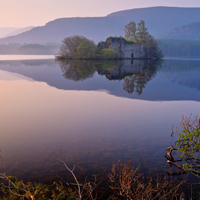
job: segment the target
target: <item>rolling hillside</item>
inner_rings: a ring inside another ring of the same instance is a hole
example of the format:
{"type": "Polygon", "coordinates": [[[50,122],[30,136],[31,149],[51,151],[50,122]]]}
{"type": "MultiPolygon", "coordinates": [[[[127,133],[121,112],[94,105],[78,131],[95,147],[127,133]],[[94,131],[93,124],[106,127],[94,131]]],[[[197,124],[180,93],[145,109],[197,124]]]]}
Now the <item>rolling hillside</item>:
{"type": "Polygon", "coordinates": [[[34,28],[29,31],[23,33],[16,36],[13,36],[2,39],[0,39],[0,44],[17,43],[22,43],[20,44],[29,43],[27,44],[34,43],[40,44],[49,43],[61,43],[62,39],[69,36],[76,35],[82,35],[88,38],[94,40],[97,44],[99,41],[103,41],[109,36],[124,36],[124,26],[131,21],[139,22],[141,19],[145,21],[149,31],[152,35],[157,36],[161,33],[165,32],[174,28],[200,20],[200,8],[186,8],[164,7],[152,7],[150,8],[144,8],[127,10],[118,12],[112,13],[105,17],[75,18],[65,18],[57,19],[53,21],[49,22],[44,26],[34,28]]]}
{"type": "Polygon", "coordinates": [[[14,31],[16,31],[20,29],[21,28],[7,27],[1,27],[0,30],[0,38],[1,38],[10,33],[14,31]]]}
{"type": "Polygon", "coordinates": [[[195,40],[200,41],[200,22],[196,22],[186,25],[179,27],[181,28],[176,28],[171,30],[164,33],[159,37],[162,39],[168,39],[185,40],[195,40]]]}
{"type": "Polygon", "coordinates": [[[21,28],[14,31],[10,32],[7,34],[2,37],[4,38],[17,35],[30,30],[35,27],[32,26],[28,26],[30,27],[21,28]]]}

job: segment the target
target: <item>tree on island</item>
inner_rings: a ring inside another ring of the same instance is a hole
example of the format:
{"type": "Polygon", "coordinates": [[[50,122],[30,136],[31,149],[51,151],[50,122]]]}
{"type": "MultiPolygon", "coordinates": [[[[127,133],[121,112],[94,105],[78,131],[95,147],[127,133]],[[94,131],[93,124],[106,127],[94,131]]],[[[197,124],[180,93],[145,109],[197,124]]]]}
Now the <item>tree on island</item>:
{"type": "Polygon", "coordinates": [[[125,34],[125,39],[129,40],[133,40],[135,43],[137,41],[136,32],[137,31],[136,24],[133,20],[132,22],[131,22],[125,26],[125,30],[124,28],[125,34]]]}
{"type": "Polygon", "coordinates": [[[86,37],[82,36],[75,35],[70,37],[64,38],[63,43],[60,49],[59,55],[61,56],[59,57],[72,58],[84,58],[93,57],[95,54],[96,47],[95,43],[91,40],[87,39],[86,37]]]}
{"type": "Polygon", "coordinates": [[[56,56],[57,59],[72,59],[99,60],[97,59],[104,60],[114,60],[119,59],[119,55],[118,52],[112,49],[107,48],[100,51],[97,50],[97,46],[95,45],[94,41],[90,40],[83,36],[80,36],[76,35],[70,37],[64,38],[63,43],[60,49],[59,56],[56,56]]]}
{"type": "Polygon", "coordinates": [[[152,37],[147,30],[146,26],[145,28],[145,23],[142,19],[139,24],[138,22],[138,26],[136,34],[137,40],[137,41],[146,42],[148,41],[149,37],[152,37]]]}
{"type": "Polygon", "coordinates": [[[125,39],[130,40],[132,40],[139,43],[144,44],[145,56],[145,57],[150,58],[159,58],[163,57],[162,51],[160,50],[159,49],[158,44],[156,40],[153,36],[149,34],[148,30],[145,26],[145,22],[142,20],[137,24],[138,26],[136,29],[136,23],[133,21],[126,25],[124,30],[125,32],[125,39]]]}
{"type": "Polygon", "coordinates": [[[83,36],[79,36],[77,35],[65,38],[64,39],[58,56],[55,57],[58,59],[72,59],[105,60],[110,60],[129,59],[133,59],[134,50],[128,56],[123,52],[127,50],[128,45],[134,45],[135,42],[137,46],[140,45],[140,55],[135,58],[154,59],[158,59],[163,57],[162,52],[158,47],[157,41],[150,35],[145,26],[145,21],[141,20],[136,29],[136,22],[131,22],[125,26],[125,39],[122,37],[108,37],[105,42],[100,42],[96,47],[94,41],[90,40],[83,36]],[[115,42],[119,42],[119,46],[114,45],[112,46],[112,42],[110,42],[111,39],[116,41],[115,42]],[[122,40],[125,45],[125,49],[121,50],[121,42],[116,40],[122,40]]]}

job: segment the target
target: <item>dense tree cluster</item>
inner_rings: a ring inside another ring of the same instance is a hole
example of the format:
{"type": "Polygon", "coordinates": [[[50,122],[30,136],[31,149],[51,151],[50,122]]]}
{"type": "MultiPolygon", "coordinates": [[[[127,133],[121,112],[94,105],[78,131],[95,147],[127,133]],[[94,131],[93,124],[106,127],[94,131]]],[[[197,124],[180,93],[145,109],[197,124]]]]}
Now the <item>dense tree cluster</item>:
{"type": "Polygon", "coordinates": [[[132,21],[128,24],[126,25],[124,30],[125,34],[125,39],[129,40],[133,40],[135,42],[145,42],[149,39],[148,38],[150,35],[145,26],[145,23],[142,19],[139,24],[138,22],[138,28],[136,27],[136,23],[133,21],[132,21]]]}
{"type": "Polygon", "coordinates": [[[0,54],[5,55],[7,54],[12,55],[12,54],[17,55],[52,55],[57,53],[60,47],[60,45],[58,44],[53,44],[55,43],[49,44],[22,44],[12,43],[10,44],[0,44],[0,54]]]}
{"type": "Polygon", "coordinates": [[[162,49],[165,56],[174,57],[199,57],[200,55],[200,41],[183,40],[179,40],[167,39],[165,40],[158,40],[158,46],[162,49]]]}
{"type": "Polygon", "coordinates": [[[103,49],[98,51],[97,47],[94,42],[95,41],[90,40],[83,36],[80,36],[76,35],[74,36],[68,37],[63,40],[63,43],[60,49],[59,56],[57,56],[57,58],[78,59],[100,59],[105,60],[114,59],[118,59],[118,52],[112,49],[103,49]]]}
{"type": "Polygon", "coordinates": [[[150,58],[159,58],[163,57],[162,51],[159,49],[158,44],[155,38],[151,35],[150,35],[145,26],[145,22],[142,20],[138,23],[138,27],[136,27],[136,23],[133,21],[131,22],[125,26],[125,39],[144,44],[145,56],[145,57],[150,58]]]}
{"type": "MultiPolygon", "coordinates": [[[[120,52],[118,49],[110,48],[108,44],[106,46],[105,42],[98,43],[97,47],[93,41],[86,38],[87,37],[81,36],[76,35],[74,36],[68,37],[63,40],[63,43],[60,49],[59,56],[58,54],[57,59],[96,59],[107,60],[124,59],[120,56],[120,52]],[[102,48],[100,48],[102,43],[105,44],[102,48]]],[[[162,57],[162,52],[159,50],[157,42],[154,38],[150,35],[145,26],[145,21],[141,20],[137,28],[135,22],[131,22],[125,26],[125,39],[126,43],[130,44],[137,43],[144,47],[145,54],[145,58],[155,58],[157,59],[162,57]]],[[[106,41],[109,39],[108,37],[106,41]]]]}
{"type": "Polygon", "coordinates": [[[69,58],[84,58],[93,57],[95,54],[96,47],[95,43],[91,40],[87,39],[86,37],[82,36],[75,35],[75,36],[68,37],[63,40],[63,43],[60,49],[60,53],[58,54],[62,57],[69,58]]]}

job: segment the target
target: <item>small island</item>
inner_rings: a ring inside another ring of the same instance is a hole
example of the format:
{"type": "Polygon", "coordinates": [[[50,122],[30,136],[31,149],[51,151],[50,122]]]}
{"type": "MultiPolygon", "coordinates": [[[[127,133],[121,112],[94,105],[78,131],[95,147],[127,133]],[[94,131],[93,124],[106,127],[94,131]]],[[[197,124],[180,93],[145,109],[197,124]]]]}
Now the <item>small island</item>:
{"type": "Polygon", "coordinates": [[[97,46],[93,41],[83,36],[79,36],[77,35],[65,38],[62,45],[60,49],[59,55],[55,56],[57,60],[63,59],[86,60],[120,60],[131,59],[129,60],[138,59],[151,59],[155,60],[159,59],[163,57],[162,51],[159,49],[158,44],[154,37],[150,35],[145,26],[145,23],[142,19],[136,28],[136,22],[131,22],[125,26],[125,38],[121,37],[108,37],[105,41],[99,42],[97,46]]]}

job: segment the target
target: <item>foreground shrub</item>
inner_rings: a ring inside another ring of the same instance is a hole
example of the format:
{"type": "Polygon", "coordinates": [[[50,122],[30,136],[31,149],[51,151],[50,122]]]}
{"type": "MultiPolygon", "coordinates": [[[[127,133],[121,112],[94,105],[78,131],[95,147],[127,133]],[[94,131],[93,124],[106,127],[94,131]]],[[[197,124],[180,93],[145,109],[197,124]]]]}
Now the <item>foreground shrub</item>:
{"type": "Polygon", "coordinates": [[[189,172],[197,176],[198,178],[200,175],[200,153],[199,155],[200,149],[200,118],[197,116],[193,118],[191,118],[191,114],[189,117],[183,115],[181,120],[180,122],[180,126],[176,128],[175,132],[177,133],[178,137],[178,138],[175,143],[176,147],[173,146],[166,148],[167,153],[166,154],[167,162],[172,166],[176,167],[179,171],[179,172],[172,173],[170,174],[176,175],[180,175],[189,172]],[[177,159],[174,158],[174,154],[175,156],[177,151],[179,153],[177,159]]]}
{"type": "MultiPolygon", "coordinates": [[[[60,155],[56,155],[56,159],[63,164],[64,167],[70,172],[74,179],[75,183],[70,184],[60,177],[59,182],[55,182],[51,185],[47,185],[40,183],[25,183],[22,181],[18,181],[16,177],[7,176],[4,174],[0,174],[0,177],[4,183],[0,184],[0,188],[3,193],[3,199],[26,200],[42,200],[40,199],[49,200],[84,200],[88,199],[92,200],[99,199],[105,199],[104,194],[102,194],[101,186],[98,185],[102,182],[97,182],[97,179],[95,175],[90,180],[86,178],[84,183],[79,182],[76,177],[74,172],[75,166],[73,168],[69,168],[66,161],[64,159],[61,153],[60,155]]],[[[130,160],[127,164],[119,161],[117,163],[113,163],[112,169],[108,176],[108,181],[104,183],[103,187],[107,186],[111,189],[107,189],[106,199],[131,200],[153,200],[160,200],[177,199],[180,195],[178,194],[178,190],[182,182],[176,183],[172,179],[165,176],[158,176],[156,180],[154,180],[150,177],[145,179],[139,171],[139,165],[136,169],[130,165],[130,160]]]]}
{"type": "Polygon", "coordinates": [[[158,176],[156,180],[154,181],[155,183],[153,185],[153,181],[151,177],[146,181],[144,181],[144,179],[141,173],[139,173],[139,165],[137,168],[131,167],[130,163],[130,159],[126,165],[126,163],[122,163],[118,162],[113,164],[111,171],[109,175],[110,186],[112,190],[114,190],[115,193],[117,198],[129,200],[150,200],[154,199],[155,200],[157,199],[162,200],[173,199],[177,199],[179,195],[178,192],[179,186],[183,183],[175,184],[173,180],[165,176],[158,176]]]}

